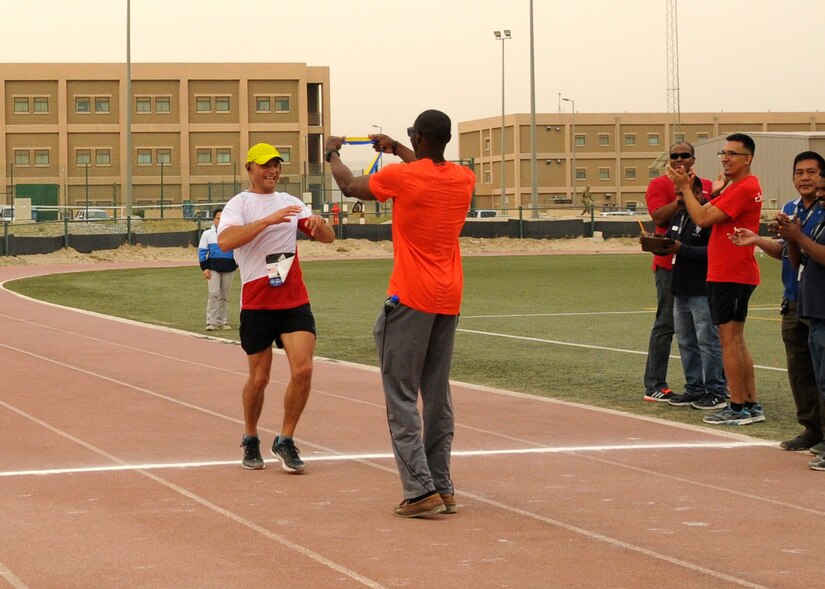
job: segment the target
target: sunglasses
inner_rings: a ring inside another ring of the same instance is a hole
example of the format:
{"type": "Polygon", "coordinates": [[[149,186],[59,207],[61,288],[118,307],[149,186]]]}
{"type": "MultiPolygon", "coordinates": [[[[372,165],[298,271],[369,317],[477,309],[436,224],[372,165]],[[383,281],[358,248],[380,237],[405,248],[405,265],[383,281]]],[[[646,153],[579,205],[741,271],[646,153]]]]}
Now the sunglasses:
{"type": "Polygon", "coordinates": [[[693,154],[686,152],[683,152],[679,153],[670,153],[670,159],[675,159],[673,160],[682,159],[689,159],[694,157],[693,154]]]}
{"type": "Polygon", "coordinates": [[[407,134],[410,139],[417,133],[419,133],[419,131],[414,127],[411,127],[407,128],[407,134]]]}

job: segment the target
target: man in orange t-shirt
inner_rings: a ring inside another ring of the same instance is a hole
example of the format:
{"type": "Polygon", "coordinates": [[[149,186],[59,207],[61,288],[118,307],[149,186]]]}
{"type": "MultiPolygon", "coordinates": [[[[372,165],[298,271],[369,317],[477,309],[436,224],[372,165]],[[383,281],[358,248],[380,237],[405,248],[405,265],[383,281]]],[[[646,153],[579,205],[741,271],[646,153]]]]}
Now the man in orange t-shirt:
{"type": "Polygon", "coordinates": [[[339,187],[345,195],[363,200],[393,201],[392,231],[394,255],[394,265],[385,302],[374,327],[393,449],[403,488],[404,500],[393,510],[398,517],[420,517],[457,511],[450,472],[450,460],[454,423],[449,381],[450,366],[463,286],[459,239],[471,201],[476,176],[470,169],[445,161],[444,150],[451,137],[451,120],[441,111],[429,110],[422,113],[408,130],[412,150],[385,135],[371,135],[376,151],[398,155],[406,163],[387,165],[377,174],[355,177],[340,159],[341,137],[327,138],[325,158],[339,187]],[[419,414],[417,403],[420,392],[423,405],[423,416],[419,414]]]}

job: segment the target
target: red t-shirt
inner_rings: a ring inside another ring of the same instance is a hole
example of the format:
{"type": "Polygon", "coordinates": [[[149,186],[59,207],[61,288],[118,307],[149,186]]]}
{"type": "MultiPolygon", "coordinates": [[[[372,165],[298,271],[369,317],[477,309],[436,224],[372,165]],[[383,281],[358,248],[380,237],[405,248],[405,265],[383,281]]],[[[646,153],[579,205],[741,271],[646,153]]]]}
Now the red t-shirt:
{"type": "Polygon", "coordinates": [[[392,232],[394,255],[394,265],[387,294],[397,294],[402,304],[423,312],[454,315],[459,313],[463,286],[463,276],[460,253],[459,236],[464,225],[475,185],[475,174],[468,168],[447,162],[438,165],[428,158],[407,164],[390,164],[369,178],[369,186],[373,195],[381,202],[393,198],[392,232]]]}
{"type": "MultiPolygon", "coordinates": [[[[651,214],[660,208],[676,200],[676,191],[674,183],[665,175],[656,178],[649,183],[645,196],[648,212],[651,214]]],[[[658,267],[668,270],[672,270],[672,254],[663,256],[653,255],[653,267],[654,271],[658,267]]],[[[705,199],[710,199],[710,195],[712,191],[712,184],[710,180],[702,179],[703,193],[705,199]]],[[[655,228],[655,234],[663,234],[667,231],[667,227],[659,227],[658,224],[655,228]]]]}
{"type": "Polygon", "coordinates": [[[726,214],[729,218],[714,225],[711,234],[708,246],[708,281],[758,285],[760,281],[759,268],[754,256],[754,246],[738,246],[731,243],[728,235],[733,233],[735,227],[744,227],[758,234],[762,203],[762,192],[757,176],[749,175],[733,184],[723,191],[721,195],[711,201],[712,205],[726,214]]]}

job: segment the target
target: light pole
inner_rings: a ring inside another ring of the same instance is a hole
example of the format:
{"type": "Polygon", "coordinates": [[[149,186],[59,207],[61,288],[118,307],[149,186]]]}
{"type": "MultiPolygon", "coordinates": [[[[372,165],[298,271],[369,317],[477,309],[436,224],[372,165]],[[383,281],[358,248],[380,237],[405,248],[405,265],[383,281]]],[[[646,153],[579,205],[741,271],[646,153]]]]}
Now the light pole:
{"type": "Polygon", "coordinates": [[[89,163],[84,163],[85,175],[85,220],[88,221],[89,219],[89,188],[88,175],[89,163]]]}
{"type": "Polygon", "coordinates": [[[572,116],[571,125],[572,147],[572,189],[573,191],[572,196],[573,204],[575,204],[576,192],[576,147],[575,124],[575,100],[568,98],[562,98],[562,100],[571,103],[572,116]]]}
{"type": "Polygon", "coordinates": [[[500,174],[501,178],[501,207],[504,213],[508,211],[508,203],[506,191],[505,154],[505,58],[505,41],[511,39],[511,30],[504,30],[502,31],[494,31],[495,39],[501,42],[502,52],[502,85],[501,83],[502,98],[501,127],[500,131],[501,139],[501,170],[500,174]]]}
{"type": "Polygon", "coordinates": [[[160,218],[164,220],[164,172],[165,162],[161,161],[157,163],[159,163],[160,167],[160,218]]]}
{"type": "MultiPolygon", "coordinates": [[[[376,215],[380,214],[380,204],[376,199],[375,207],[375,211],[376,215]]],[[[378,125],[370,125],[374,128],[376,128],[379,130],[379,134],[383,134],[383,130],[382,126],[378,125]]],[[[383,153],[379,160],[379,170],[382,169],[383,163],[383,153]]]]}

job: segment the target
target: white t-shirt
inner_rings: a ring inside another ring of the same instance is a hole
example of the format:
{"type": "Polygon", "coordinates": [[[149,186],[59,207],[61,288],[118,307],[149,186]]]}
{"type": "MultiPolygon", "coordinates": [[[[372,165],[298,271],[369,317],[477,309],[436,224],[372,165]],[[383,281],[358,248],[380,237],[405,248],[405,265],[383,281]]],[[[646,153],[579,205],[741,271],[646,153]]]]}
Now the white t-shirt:
{"type": "Polygon", "coordinates": [[[270,215],[288,206],[297,205],[302,206],[302,211],[285,222],[269,226],[248,243],[233,250],[234,257],[239,266],[243,285],[241,301],[242,308],[290,308],[308,301],[299,265],[296,258],[283,284],[271,287],[266,257],[276,254],[296,254],[298,221],[312,215],[311,210],[298,198],[283,192],[260,194],[244,191],[232,198],[223,209],[218,230],[218,235],[228,227],[246,225],[270,215]]]}

